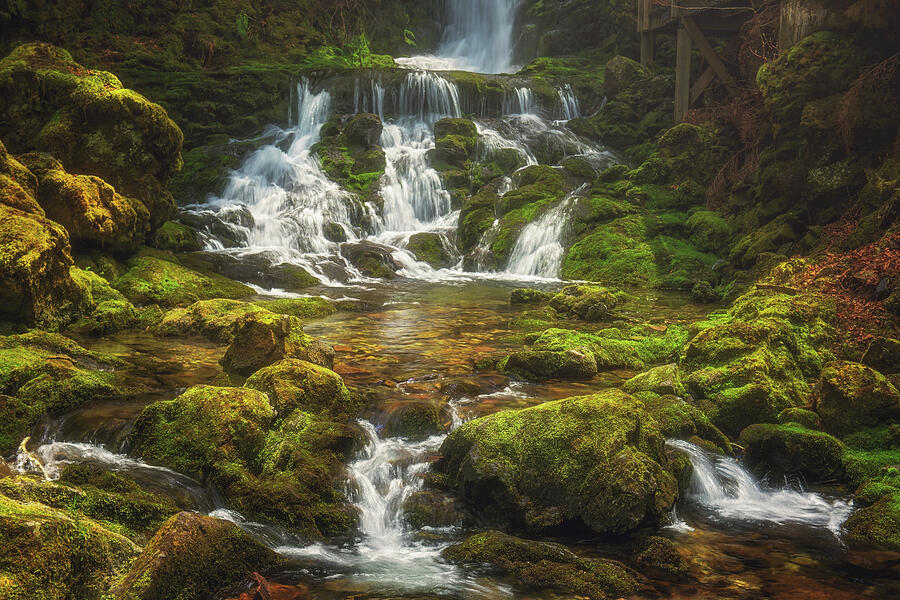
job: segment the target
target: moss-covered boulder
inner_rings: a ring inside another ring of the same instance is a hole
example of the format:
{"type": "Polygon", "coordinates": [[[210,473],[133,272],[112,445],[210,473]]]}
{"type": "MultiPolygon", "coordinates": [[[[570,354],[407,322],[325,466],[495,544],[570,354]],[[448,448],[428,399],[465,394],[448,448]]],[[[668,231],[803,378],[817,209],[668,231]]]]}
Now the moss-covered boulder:
{"type": "Polygon", "coordinates": [[[334,474],[352,450],[355,435],[348,426],[323,419],[298,409],[288,413],[276,411],[272,404],[281,401],[255,389],[195,386],[173,400],[153,403],[142,411],[129,434],[128,441],[132,451],[149,462],[162,465],[211,483],[222,492],[232,507],[251,519],[275,523],[308,536],[334,535],[345,532],[353,525],[354,517],[346,507],[344,495],[335,487],[334,474]]]}
{"type": "Polygon", "coordinates": [[[603,321],[609,319],[611,310],[620,302],[621,296],[617,291],[597,286],[583,285],[568,285],[559,293],[550,299],[550,306],[563,315],[567,315],[591,322],[603,321]]]}
{"type": "Polygon", "coordinates": [[[578,556],[560,544],[532,541],[505,534],[498,531],[487,531],[471,536],[461,543],[448,547],[441,555],[446,559],[457,564],[480,565],[489,565],[495,569],[511,575],[522,584],[531,587],[558,589],[582,597],[597,600],[628,595],[639,589],[640,576],[620,563],[604,559],[587,559],[578,556]]]}
{"type": "Polygon", "coordinates": [[[840,436],[868,427],[878,426],[900,421],[900,392],[880,373],[862,364],[845,361],[835,361],[825,365],[815,393],[814,408],[819,415],[826,430],[840,436]]]}
{"type": "Polygon", "coordinates": [[[153,247],[163,251],[178,252],[189,252],[201,250],[202,245],[196,231],[187,225],[174,221],[165,221],[153,234],[149,242],[153,247]]]}
{"type": "Polygon", "coordinates": [[[51,325],[59,323],[66,324],[79,312],[84,301],[80,288],[70,275],[70,268],[73,264],[67,232],[62,226],[39,215],[26,213],[4,205],[0,205],[0,320],[51,325]]]}
{"type": "Polygon", "coordinates": [[[877,370],[885,374],[895,374],[900,373],[900,340],[887,337],[880,336],[873,339],[869,344],[863,357],[860,362],[877,370]]]}
{"type": "Polygon", "coordinates": [[[663,395],[685,396],[685,391],[676,363],[658,366],[641,373],[626,381],[621,388],[626,392],[633,394],[639,392],[650,392],[663,395]]]}
{"type": "Polygon", "coordinates": [[[287,298],[257,302],[254,304],[277,314],[289,315],[303,319],[311,319],[331,315],[337,311],[335,304],[331,301],[325,298],[317,296],[312,297],[292,298],[287,298]]]}
{"type": "Polygon", "coordinates": [[[148,228],[148,215],[143,205],[120,195],[112,186],[96,176],[72,175],[61,170],[52,170],[41,176],[37,191],[37,199],[48,217],[64,226],[69,234],[71,243],[78,247],[95,247],[114,252],[134,250],[145,238],[148,228]]]}
{"type": "Polygon", "coordinates": [[[608,61],[605,66],[603,88],[604,93],[611,98],[615,97],[620,92],[633,85],[642,79],[649,77],[651,74],[649,69],[635,60],[622,56],[615,56],[608,61]]]}
{"type": "Polygon", "coordinates": [[[347,189],[371,198],[378,190],[380,180],[385,170],[386,161],[384,151],[380,145],[380,138],[383,128],[383,124],[378,116],[370,113],[359,113],[344,124],[335,119],[323,126],[321,140],[314,148],[322,163],[323,169],[331,179],[341,184],[347,189]]]}
{"type": "Polygon", "coordinates": [[[301,360],[292,358],[281,360],[269,366],[259,369],[245,382],[245,386],[266,393],[278,415],[287,415],[297,409],[312,413],[329,415],[334,418],[347,418],[353,415],[357,407],[356,401],[344,385],[340,375],[325,367],[301,360]]]}
{"type": "Polygon", "coordinates": [[[873,545],[895,551],[900,551],[900,490],[895,489],[870,506],[858,510],[849,517],[844,525],[846,539],[856,543],[868,545],[873,545]]]}
{"type": "Polygon", "coordinates": [[[260,369],[286,358],[298,358],[331,369],[334,359],[334,350],[329,346],[303,333],[301,320],[294,316],[274,314],[268,311],[261,311],[250,314],[235,331],[233,340],[220,362],[227,372],[248,376],[260,369]]]}
{"type": "Polygon", "coordinates": [[[141,549],[123,536],[113,532],[93,520],[82,517],[75,519],[64,512],[36,502],[13,500],[0,492],[0,598],[37,598],[49,600],[64,600],[72,598],[98,600],[104,596],[117,570],[125,568],[141,549]]]}
{"type": "Polygon", "coordinates": [[[116,473],[83,463],[69,465],[64,468],[58,481],[45,481],[32,476],[18,476],[0,480],[0,495],[22,502],[36,502],[64,511],[73,519],[86,518],[92,519],[140,544],[144,543],[163,523],[166,519],[178,511],[177,505],[169,498],[144,490],[136,482],[116,473]]]}
{"type": "MultiPolygon", "coordinates": [[[[731,455],[733,450],[730,440],[710,420],[703,411],[693,404],[679,397],[669,394],[661,394],[650,391],[634,390],[635,385],[621,388],[642,402],[646,410],[652,415],[664,437],[688,440],[705,448],[731,455]]],[[[673,471],[682,483],[678,464],[673,466],[673,471]]]]}
{"type": "Polygon", "coordinates": [[[782,123],[800,119],[805,103],[832,95],[835,90],[846,88],[856,77],[867,60],[866,52],[859,47],[852,36],[825,31],[820,31],[805,38],[774,60],[766,63],[757,72],[756,83],[775,122],[782,123]]]}
{"type": "Polygon", "coordinates": [[[10,455],[38,421],[46,415],[59,415],[92,401],[122,399],[126,394],[117,373],[113,372],[108,357],[87,350],[64,336],[35,331],[25,334],[0,337],[0,455],[10,455]]]}
{"type": "Polygon", "coordinates": [[[571,349],[584,349],[592,354],[599,370],[623,368],[638,370],[646,368],[650,365],[668,362],[676,358],[689,337],[687,330],[683,326],[671,325],[662,331],[644,326],[638,326],[631,328],[608,328],[592,333],[583,333],[575,330],[555,328],[546,329],[532,342],[532,351],[562,352],[571,349]]]}
{"type": "Polygon", "coordinates": [[[0,62],[0,134],[12,152],[19,154],[34,150],[48,151],[61,162],[67,171],[98,176],[116,188],[118,192],[143,204],[149,212],[151,226],[156,227],[172,216],[175,206],[172,196],[165,187],[169,176],[181,166],[182,133],[163,108],[131,90],[125,89],[112,73],[85,68],[74,61],[68,51],[43,43],[32,43],[17,47],[0,62]]]}
{"type": "Polygon", "coordinates": [[[426,527],[432,527],[436,528],[445,527],[461,526],[471,518],[464,505],[446,492],[436,490],[426,489],[415,492],[403,501],[403,517],[406,523],[417,530],[426,527]]]}
{"type": "Polygon", "coordinates": [[[37,202],[35,197],[37,184],[37,178],[26,166],[8,153],[4,144],[0,140],[0,203],[27,213],[44,216],[43,210],[37,202]]]}
{"type": "Polygon", "coordinates": [[[404,403],[393,408],[388,416],[384,425],[384,435],[402,437],[418,441],[440,433],[444,430],[443,424],[439,409],[434,403],[426,401],[404,403]]]}
{"type": "Polygon", "coordinates": [[[451,168],[466,170],[475,151],[478,135],[475,123],[470,120],[461,118],[447,118],[437,121],[434,126],[435,146],[435,151],[433,155],[433,159],[439,172],[451,168]]]}
{"type": "Polygon", "coordinates": [[[168,307],[189,304],[201,300],[216,298],[245,298],[255,294],[254,289],[215,273],[202,273],[182,265],[173,255],[143,252],[127,263],[127,270],[111,284],[135,304],[158,304],[168,307]]]}
{"type": "Polygon", "coordinates": [[[441,447],[442,458],[436,467],[448,476],[448,482],[473,508],[482,514],[534,530],[566,525],[583,526],[601,533],[625,533],[646,525],[660,523],[671,508],[677,492],[675,479],[666,469],[668,462],[664,449],[664,440],[655,421],[634,398],[617,389],[597,394],[549,402],[523,410],[508,410],[468,422],[451,433],[441,447]]]}
{"type": "Polygon", "coordinates": [[[585,347],[575,347],[556,351],[535,350],[514,352],[502,359],[497,365],[497,371],[521,380],[538,382],[550,379],[569,379],[574,380],[591,379],[597,374],[598,370],[596,361],[591,351],[585,347]]]}
{"type": "Polygon", "coordinates": [[[407,249],[415,256],[416,260],[428,263],[431,266],[436,269],[447,268],[452,267],[456,262],[456,258],[451,248],[440,234],[433,232],[421,232],[411,235],[407,243],[407,249]]]}
{"type": "Polygon", "coordinates": [[[745,450],[745,461],[759,475],[769,475],[774,481],[782,481],[786,476],[799,475],[810,483],[839,480],[843,478],[843,455],[845,448],[841,442],[827,433],[811,430],[795,423],[778,425],[772,424],[758,424],[747,427],[740,434],[739,441],[745,450]]]}
{"type": "Polygon", "coordinates": [[[258,542],[232,522],[189,512],[181,512],[169,519],[142,551],[126,573],[117,578],[112,587],[110,597],[120,600],[147,600],[163,598],[180,598],[186,600],[198,600],[214,596],[217,592],[244,580],[254,572],[279,567],[285,560],[258,542]]]}
{"type": "Polygon", "coordinates": [[[689,341],[680,358],[682,381],[714,423],[726,433],[735,436],[748,425],[764,422],[775,423],[779,413],[785,409],[802,405],[808,400],[812,384],[817,378],[823,366],[832,356],[827,347],[834,336],[833,310],[825,298],[809,294],[789,294],[758,289],[740,296],[727,311],[715,315],[704,324],[705,328],[689,341]]]}
{"type": "Polygon", "coordinates": [[[527,288],[516,288],[510,294],[510,304],[539,304],[547,302],[554,297],[554,294],[535,289],[527,288]]]}

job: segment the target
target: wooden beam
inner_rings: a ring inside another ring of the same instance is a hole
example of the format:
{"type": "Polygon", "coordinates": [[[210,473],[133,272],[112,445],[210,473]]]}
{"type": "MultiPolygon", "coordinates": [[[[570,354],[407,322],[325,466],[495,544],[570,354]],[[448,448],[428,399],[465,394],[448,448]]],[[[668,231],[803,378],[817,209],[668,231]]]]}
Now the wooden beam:
{"type": "MultiPolygon", "coordinates": [[[[732,93],[737,92],[737,87],[733,79],[722,61],[706,39],[702,32],[691,17],[682,17],[681,22],[684,29],[696,45],[718,78],[723,81],[732,93]]],[[[678,30],[680,35],[681,29],[678,30]]]]}
{"type": "Polygon", "coordinates": [[[645,31],[640,34],[640,62],[644,65],[652,65],[654,61],[655,41],[655,33],[651,31],[645,31]]]}
{"type": "Polygon", "coordinates": [[[683,18],[677,32],[676,45],[676,63],[675,98],[674,119],[676,123],[682,122],[689,107],[691,64],[691,38],[683,24],[683,18]]]}
{"type": "Polygon", "coordinates": [[[694,104],[703,93],[715,77],[715,73],[711,67],[708,67],[695,82],[690,91],[689,106],[694,104]]]}

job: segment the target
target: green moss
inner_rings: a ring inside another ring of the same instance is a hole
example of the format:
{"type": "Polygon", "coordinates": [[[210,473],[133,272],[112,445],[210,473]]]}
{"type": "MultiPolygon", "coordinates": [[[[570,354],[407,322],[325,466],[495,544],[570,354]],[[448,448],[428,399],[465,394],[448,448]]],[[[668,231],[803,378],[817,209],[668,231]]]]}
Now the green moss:
{"type": "Polygon", "coordinates": [[[305,319],[310,319],[327,316],[336,312],[336,308],[328,299],[321,297],[305,297],[303,298],[281,299],[258,302],[255,305],[277,314],[289,315],[305,319]]]}
{"type": "Polygon", "coordinates": [[[589,598],[606,598],[608,594],[617,596],[631,594],[639,588],[634,574],[619,563],[602,559],[585,559],[576,555],[560,544],[533,541],[515,537],[496,531],[486,531],[471,536],[461,543],[448,547],[443,553],[444,558],[454,563],[473,564],[487,564],[510,574],[526,585],[543,588],[554,588],[589,598]]]}
{"type": "Polygon", "coordinates": [[[753,290],[739,297],[727,312],[719,316],[691,340],[685,348],[680,361],[686,386],[717,426],[734,436],[747,425],[764,422],[775,422],[779,413],[785,409],[802,405],[807,400],[812,382],[831,355],[827,348],[834,335],[832,324],[833,310],[826,299],[808,294],[791,295],[760,290],[753,290]]]}
{"type": "Polygon", "coordinates": [[[323,169],[331,179],[339,183],[349,190],[360,193],[367,198],[372,198],[377,191],[386,165],[384,152],[378,143],[383,126],[377,115],[362,113],[355,116],[343,126],[337,121],[331,121],[322,128],[325,133],[313,149],[321,160],[323,169]]]}
{"type": "Polygon", "coordinates": [[[480,190],[474,195],[467,199],[461,210],[460,215],[457,236],[457,241],[460,251],[467,252],[476,246],[485,232],[490,229],[495,220],[495,207],[499,200],[499,196],[494,189],[487,186],[480,190]]]}
{"type": "Polygon", "coordinates": [[[453,255],[448,249],[441,235],[437,233],[429,232],[421,232],[415,234],[410,237],[407,244],[407,249],[415,255],[417,261],[424,261],[436,269],[452,267],[456,261],[453,255]]]}
{"type": "Polygon", "coordinates": [[[155,303],[165,306],[176,306],[213,298],[244,298],[255,294],[252,288],[214,273],[205,274],[190,269],[168,259],[145,254],[138,256],[127,263],[127,271],[113,283],[114,287],[123,293],[128,299],[137,304],[155,303]]]}
{"type": "Polygon", "coordinates": [[[558,350],[536,350],[515,352],[507,356],[498,363],[496,367],[498,371],[518,379],[528,381],[543,381],[549,379],[592,379],[597,373],[597,365],[591,352],[583,346],[576,346],[558,350]]]}
{"type": "Polygon", "coordinates": [[[862,364],[845,361],[835,361],[825,365],[816,392],[815,401],[815,409],[820,416],[826,430],[842,436],[864,428],[884,425],[894,422],[900,422],[900,393],[883,375],[871,368],[862,364]]]}
{"type": "Polygon", "coordinates": [[[548,402],[528,409],[505,411],[469,422],[453,431],[442,446],[439,470],[448,474],[451,482],[473,506],[484,512],[536,529],[580,521],[598,532],[628,532],[644,523],[657,522],[675,499],[675,480],[660,466],[667,463],[663,447],[663,438],[656,423],[637,401],[619,390],[610,390],[599,394],[548,402]]]}
{"type": "Polygon", "coordinates": [[[584,285],[569,285],[550,299],[550,306],[561,314],[581,319],[590,322],[604,321],[610,319],[610,312],[623,298],[619,291],[598,286],[584,285]]]}
{"type": "Polygon", "coordinates": [[[33,502],[21,502],[0,494],[0,596],[14,600],[62,600],[68,598],[82,598],[86,600],[99,600],[106,591],[116,570],[125,567],[140,549],[126,538],[110,531],[94,521],[83,517],[74,518],[61,511],[33,502]]]}
{"type": "Polygon", "coordinates": [[[161,250],[175,252],[188,252],[200,250],[202,246],[196,233],[193,229],[183,224],[172,221],[166,221],[153,233],[151,243],[153,247],[161,250]]]}
{"type": "MultiPolygon", "coordinates": [[[[155,329],[159,334],[172,336],[185,335],[201,335],[219,343],[230,343],[238,329],[251,315],[261,312],[273,312],[257,303],[250,303],[237,300],[215,299],[196,302],[187,307],[169,310],[155,329]]],[[[287,306],[276,304],[278,310],[297,309],[294,305],[287,306]]]]}
{"type": "Polygon", "coordinates": [[[759,475],[767,474],[777,480],[781,480],[786,476],[798,474],[811,483],[836,480],[843,478],[843,460],[844,446],[840,441],[826,433],[808,429],[792,422],[786,425],[758,424],[749,426],[741,432],[739,440],[745,451],[746,462],[759,475]]]}
{"type": "Polygon", "coordinates": [[[691,244],[702,251],[715,252],[723,250],[727,245],[730,239],[730,230],[727,221],[714,211],[699,210],[691,214],[686,223],[689,232],[691,244]]]}
{"type": "Polygon", "coordinates": [[[287,415],[297,409],[310,413],[329,415],[333,418],[350,418],[357,410],[357,402],[344,385],[340,376],[329,369],[297,359],[286,359],[259,370],[246,380],[245,387],[258,390],[267,394],[278,415],[287,415]]]}
{"type": "Polygon", "coordinates": [[[848,539],[858,543],[869,544],[896,551],[900,549],[900,491],[894,491],[883,497],[873,505],[854,512],[845,523],[846,534],[848,539]]]}

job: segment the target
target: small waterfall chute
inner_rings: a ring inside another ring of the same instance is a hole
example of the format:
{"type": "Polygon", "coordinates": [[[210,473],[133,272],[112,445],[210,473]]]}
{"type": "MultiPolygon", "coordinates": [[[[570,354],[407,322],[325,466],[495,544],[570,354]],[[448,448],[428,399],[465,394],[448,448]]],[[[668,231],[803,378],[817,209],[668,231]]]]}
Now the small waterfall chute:
{"type": "Polygon", "coordinates": [[[820,494],[784,488],[778,489],[766,489],[735,459],[725,456],[709,454],[694,444],[679,440],[669,440],[666,444],[687,454],[694,469],[687,498],[712,513],[715,517],[726,520],[760,522],[779,524],[791,523],[824,528],[838,536],[843,523],[853,510],[852,503],[837,499],[830,500],[820,494]]]}

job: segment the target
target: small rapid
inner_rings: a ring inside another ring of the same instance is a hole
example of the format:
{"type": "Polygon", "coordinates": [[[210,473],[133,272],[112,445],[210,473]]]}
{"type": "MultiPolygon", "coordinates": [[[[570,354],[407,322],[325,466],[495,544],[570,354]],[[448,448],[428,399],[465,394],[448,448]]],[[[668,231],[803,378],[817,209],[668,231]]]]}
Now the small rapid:
{"type": "Polygon", "coordinates": [[[691,461],[693,472],[687,496],[689,501],[710,512],[717,520],[767,523],[779,525],[788,523],[804,525],[813,528],[824,528],[836,535],[840,534],[842,525],[853,510],[852,504],[843,500],[826,498],[820,494],[783,488],[779,489],[768,489],[763,486],[733,458],[708,453],[692,443],[679,440],[668,440],[667,445],[685,453],[691,461]]]}

